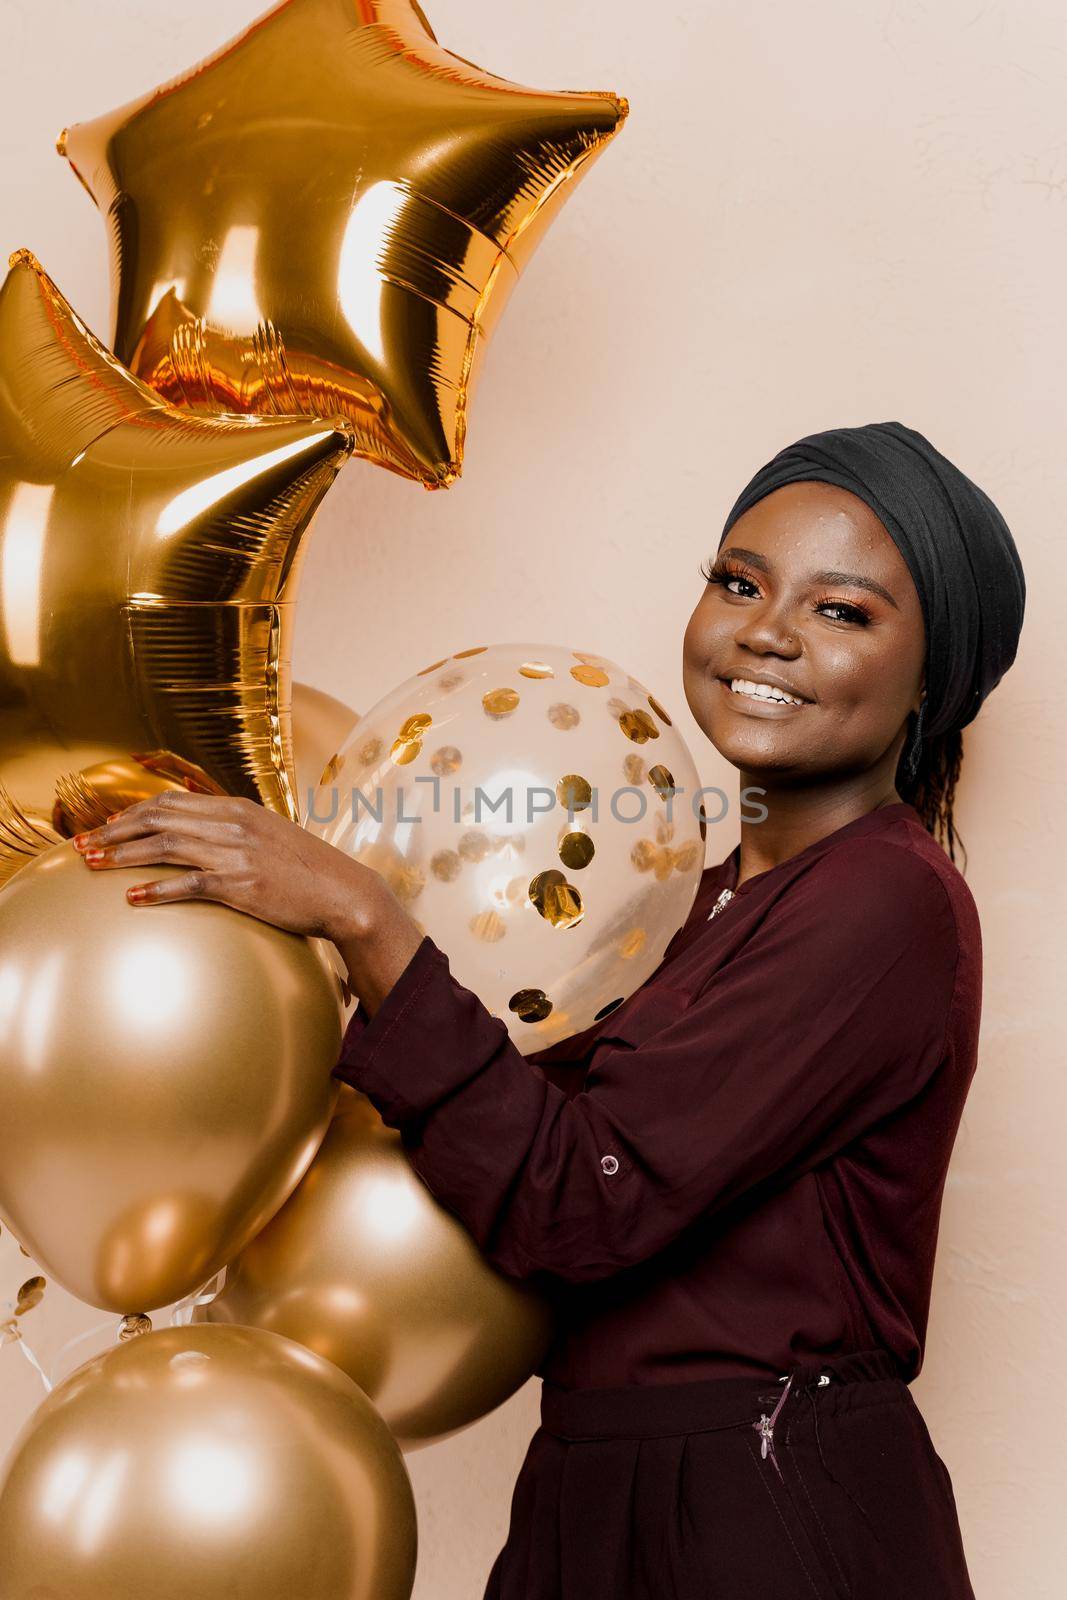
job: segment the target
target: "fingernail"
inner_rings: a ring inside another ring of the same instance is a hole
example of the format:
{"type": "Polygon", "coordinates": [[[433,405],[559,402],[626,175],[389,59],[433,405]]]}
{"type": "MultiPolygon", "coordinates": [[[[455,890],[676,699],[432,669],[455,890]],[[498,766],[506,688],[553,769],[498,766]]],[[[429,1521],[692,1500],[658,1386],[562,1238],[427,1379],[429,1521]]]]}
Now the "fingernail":
{"type": "Polygon", "coordinates": [[[127,898],[132,901],[142,901],[146,896],[147,890],[141,887],[132,887],[127,892],[127,898]]]}
{"type": "Polygon", "coordinates": [[[72,842],[75,848],[80,849],[84,848],[90,837],[89,833],[83,833],[73,837],[72,842]]]}
{"type": "Polygon", "coordinates": [[[84,852],[84,860],[89,863],[96,863],[103,859],[104,853],[103,849],[91,849],[84,852]]]}
{"type": "Polygon", "coordinates": [[[120,813],[116,812],[117,813],[112,814],[106,818],[106,822],[109,823],[115,820],[119,817],[120,813]]]}

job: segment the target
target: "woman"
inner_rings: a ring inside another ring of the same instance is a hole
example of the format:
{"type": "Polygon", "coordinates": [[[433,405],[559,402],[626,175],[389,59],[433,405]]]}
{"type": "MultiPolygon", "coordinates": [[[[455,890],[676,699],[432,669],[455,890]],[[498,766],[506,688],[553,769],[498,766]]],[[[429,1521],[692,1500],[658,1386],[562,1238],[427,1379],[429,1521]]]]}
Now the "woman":
{"type": "Polygon", "coordinates": [[[1022,569],[1008,529],[988,498],[919,434],[895,422],[816,433],[777,454],[737,498],[683,641],[684,689],[696,723],[759,799],[758,815],[742,812],[740,846],[705,872],[692,913],[647,984],[597,1026],[526,1059],[376,876],[284,820],[244,802],[174,794],[135,805],[83,840],[97,866],[182,862],[194,870],[138,894],[145,905],[196,896],[223,901],[283,927],[335,940],[360,999],[336,1070],[402,1132],[411,1164],[502,1273],[537,1282],[558,1301],[560,1332],[542,1368],[542,1417],[514,1489],[509,1536],[489,1576],[486,1600],[582,1600],[595,1594],[661,1600],[755,1595],[762,1600],[961,1600],[972,1596],[950,1479],[907,1388],[921,1368],[943,1182],[977,1055],[982,941],[975,905],[955,860],[954,793],[961,766],[961,733],[1014,659],[1025,604],[1022,569]]]}

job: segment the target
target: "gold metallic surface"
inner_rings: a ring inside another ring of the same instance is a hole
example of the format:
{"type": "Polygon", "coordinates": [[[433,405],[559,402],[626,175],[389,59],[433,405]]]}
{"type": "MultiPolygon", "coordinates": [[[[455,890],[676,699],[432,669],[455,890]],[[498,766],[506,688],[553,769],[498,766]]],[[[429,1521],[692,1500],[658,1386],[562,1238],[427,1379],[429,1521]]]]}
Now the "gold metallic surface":
{"type": "Polygon", "coordinates": [[[558,847],[560,859],[568,869],[579,870],[587,867],[595,853],[595,845],[590,835],[576,831],[568,831],[561,839],[558,847]]]}
{"type": "Polygon", "coordinates": [[[659,730],[648,713],[641,708],[625,711],[618,719],[619,726],[628,738],[637,743],[642,743],[659,737],[659,730]]]}
{"type": "Polygon", "coordinates": [[[294,762],[300,821],[305,821],[310,801],[319,784],[332,782],[337,773],[334,764],[340,747],[360,718],[360,714],[333,696],[307,685],[292,683],[292,727],[294,762]]]}
{"type": "MultiPolygon", "coordinates": [[[[209,901],[185,901],[157,907],[134,907],[124,899],[127,887],[145,879],[145,867],[93,872],[67,842],[32,860],[0,892],[0,1217],[48,1275],[87,1303],[120,1313],[150,1311],[180,1299],[208,1280],[265,1224],[299,1181],[319,1145],[335,1103],[337,1083],[329,1077],[340,1047],[342,993],[325,947],[209,901]]],[[[182,874],[181,867],[153,866],[152,878],[182,874]]]]}
{"type": "Polygon", "coordinates": [[[548,869],[531,880],[527,892],[531,902],[540,915],[555,927],[570,927],[581,920],[583,913],[582,898],[579,890],[567,882],[565,876],[556,869],[548,869]]]}
{"type": "Polygon", "coordinates": [[[284,0],[210,58],[124,107],[63,132],[58,146],[110,224],[115,352],[136,374],[176,404],[203,410],[346,416],[357,433],[356,453],[432,487],[446,487],[461,471],[469,405],[485,345],[523,268],[564,201],[626,116],[626,103],[611,93],[543,93],[497,78],[439,46],[415,0],[284,0]]]}
{"type": "Polygon", "coordinates": [[[175,757],[231,794],[248,796],[295,818],[290,721],[290,659],[295,593],[305,531],[353,443],[348,427],[304,419],[202,418],[174,410],[126,371],[93,337],[31,255],[20,251],[0,292],[0,779],[27,815],[50,822],[61,777],[103,765],[175,757]]]}
{"type": "Polygon", "coordinates": [[[553,1012],[553,1005],[541,989],[522,989],[508,1000],[509,1009],[526,1022],[534,1022],[544,1020],[553,1012]]]}
{"type": "Polygon", "coordinates": [[[361,1600],[409,1600],[415,1574],[417,1534],[413,1496],[403,1457],[380,1417],[355,1383],[326,1362],[277,1335],[251,1329],[184,1327],[159,1330],[107,1351],[81,1367],[51,1394],[20,1434],[0,1487],[0,1600],[361,1600]]]}
{"type": "Polygon", "coordinates": [[[408,678],[362,717],[345,742],[329,783],[316,796],[309,829],[381,874],[447,957],[452,974],[506,1024],[511,1040],[525,1053],[536,1052],[589,1026],[603,1006],[636,990],[658,967],[668,942],[685,922],[699,884],[702,862],[696,807],[700,779],[678,729],[658,728],[656,778],[626,764],[634,747],[607,708],[615,700],[626,714],[648,691],[613,662],[558,646],[507,644],[466,650],[408,678]]]}
{"type": "Polygon", "coordinates": [[[308,1174],[281,1211],[231,1266],[222,1295],[196,1311],[197,1321],[249,1324],[281,1333],[334,1362],[360,1385],[406,1450],[455,1433],[501,1404],[528,1379],[547,1349],[552,1330],[551,1310],[540,1296],[489,1268],[465,1230],[434,1198],[409,1165],[399,1134],[385,1126],[367,1098],[345,1087],[329,1132],[308,1174]]]}
{"type": "Polygon", "coordinates": [[[662,765],[657,765],[648,770],[647,776],[648,781],[654,786],[659,794],[665,799],[675,786],[673,776],[668,768],[662,765]]]}

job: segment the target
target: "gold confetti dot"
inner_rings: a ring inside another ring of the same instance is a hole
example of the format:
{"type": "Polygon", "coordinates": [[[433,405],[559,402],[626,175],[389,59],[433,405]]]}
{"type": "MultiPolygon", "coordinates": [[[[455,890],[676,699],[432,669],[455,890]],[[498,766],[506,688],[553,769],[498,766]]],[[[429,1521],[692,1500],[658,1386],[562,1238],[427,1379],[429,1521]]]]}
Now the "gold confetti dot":
{"type": "Polygon", "coordinates": [[[44,1296],[47,1285],[44,1276],[33,1276],[18,1289],[15,1316],[21,1316],[39,1305],[44,1296]]]}
{"type": "Polygon", "coordinates": [[[453,671],[441,676],[437,681],[437,687],[444,691],[449,692],[461,686],[466,680],[465,676],[461,673],[453,671]]]}
{"type": "Polygon", "coordinates": [[[390,756],[395,765],[406,765],[414,761],[422,751],[422,741],[417,739],[413,740],[406,740],[398,739],[391,748],[390,756]]]}
{"type": "Polygon", "coordinates": [[[530,883],[528,891],[530,900],[540,915],[554,927],[570,927],[576,925],[585,915],[580,892],[565,879],[564,875],[555,869],[550,869],[537,875],[530,883]]]}
{"type": "Polygon", "coordinates": [[[469,925],[471,933],[478,939],[487,943],[494,943],[503,938],[507,930],[506,923],[494,910],[485,910],[471,918],[469,925]]]}
{"type": "Polygon", "coordinates": [[[424,713],[413,715],[405,720],[390,751],[390,756],[396,766],[410,764],[422,751],[422,734],[432,725],[432,717],[424,713]]]}
{"type": "Polygon", "coordinates": [[[624,1003],[624,999],[620,997],[609,1002],[598,1010],[594,1017],[595,1022],[601,1021],[624,1003]]]}
{"type": "Polygon", "coordinates": [[[525,877],[518,876],[510,879],[504,891],[506,900],[511,904],[518,905],[525,901],[527,894],[527,881],[525,877]]]}
{"type": "Polygon", "coordinates": [[[508,1001],[509,1009],[518,1016],[520,1020],[526,1023],[540,1022],[552,1012],[552,1003],[541,988],[519,989],[508,1001]]]}
{"type": "Polygon", "coordinates": [[[415,899],[422,891],[425,885],[425,879],[420,869],[414,866],[406,866],[399,868],[394,868],[386,873],[387,881],[397,899],[406,905],[415,899]]]}
{"type": "Polygon", "coordinates": [[[574,813],[590,807],[592,799],[592,787],[585,778],[576,774],[567,774],[556,782],[556,794],[560,804],[567,811],[574,813]]]}
{"type": "Polygon", "coordinates": [[[528,662],[521,665],[518,669],[519,673],[528,678],[540,680],[552,678],[556,675],[551,666],[542,662],[528,662]]]}
{"type": "Polygon", "coordinates": [[[662,816],[656,816],[655,823],[656,843],[661,846],[668,844],[673,840],[675,833],[675,825],[662,816]]]}
{"type": "Polygon", "coordinates": [[[668,726],[672,726],[671,718],[652,695],[648,695],[647,700],[649,705],[658,717],[668,726]]]}
{"type": "Polygon", "coordinates": [[[513,856],[524,854],[526,841],[522,834],[493,836],[492,847],[495,853],[513,856]]]}
{"type": "Polygon", "coordinates": [[[702,803],[699,808],[698,826],[701,842],[706,841],[707,827],[706,815],[702,803]]]}
{"type": "Polygon", "coordinates": [[[673,866],[675,871],[684,872],[692,871],[703,859],[703,852],[695,841],[690,840],[673,851],[673,866]]]}
{"type": "Polygon", "coordinates": [[[444,666],[449,658],[446,657],[419,671],[416,675],[420,676],[428,674],[444,666]]]}
{"type": "Polygon", "coordinates": [[[462,870],[462,860],[456,851],[447,849],[436,852],[430,860],[430,872],[435,879],[442,882],[453,882],[462,870]]]}
{"type": "Polygon", "coordinates": [[[325,767],[319,779],[319,787],[335,781],[344,766],[344,759],[340,753],[335,753],[325,767]]]}
{"type": "Polygon", "coordinates": [[[647,932],[642,928],[633,928],[627,932],[619,942],[618,947],[618,954],[622,960],[634,960],[643,950],[647,942],[647,932]]]}
{"type": "Polygon", "coordinates": [[[650,739],[659,737],[659,731],[649,714],[641,708],[626,712],[619,720],[619,726],[629,739],[637,743],[643,743],[650,739]]]}
{"type": "Polygon", "coordinates": [[[492,844],[490,838],[483,832],[471,831],[464,834],[458,842],[458,852],[465,861],[476,863],[482,861],[492,850],[492,844]]]}
{"type": "Polygon", "coordinates": [[[648,770],[648,780],[656,789],[662,799],[667,800],[675,789],[674,779],[669,769],[662,765],[657,765],[648,770]]]}
{"type": "Polygon", "coordinates": [[[646,775],[645,760],[635,753],[628,753],[623,761],[623,771],[630,785],[637,786],[642,784],[646,775]]]}
{"type": "Polygon", "coordinates": [[[653,868],[655,879],[660,882],[665,881],[671,874],[673,867],[673,852],[668,848],[663,848],[657,852],[653,868]]]}
{"type": "Polygon", "coordinates": [[[382,756],[384,748],[383,741],[379,738],[375,737],[361,745],[356,755],[356,760],[360,766],[367,767],[378,761],[382,756]]]}
{"type": "Polygon", "coordinates": [[[488,647],[483,646],[481,647],[474,647],[469,649],[454,653],[452,659],[464,659],[485,652],[488,647]]]}
{"type": "Polygon", "coordinates": [[[565,834],[559,843],[558,852],[563,863],[568,869],[579,870],[585,868],[593,858],[595,851],[594,842],[589,835],[579,831],[573,831],[565,834]]]}
{"type": "Polygon", "coordinates": [[[578,725],[580,721],[580,714],[575,707],[567,703],[556,703],[549,708],[548,717],[553,726],[564,731],[568,731],[578,725]]]}
{"type": "Polygon", "coordinates": [[[571,676],[578,682],[586,686],[595,687],[605,687],[610,681],[608,673],[598,666],[590,665],[580,665],[570,668],[571,676]]]}
{"type": "Polygon", "coordinates": [[[653,866],[658,852],[653,842],[643,838],[637,842],[631,851],[631,861],[638,871],[643,872],[649,871],[653,866]]]}
{"type": "Polygon", "coordinates": [[[496,718],[500,718],[511,714],[518,707],[520,700],[518,693],[513,688],[506,687],[487,692],[482,698],[483,708],[487,715],[496,718]]]}
{"type": "Polygon", "coordinates": [[[430,760],[431,769],[434,774],[440,777],[451,775],[458,770],[462,763],[462,754],[456,746],[444,746],[435,751],[430,760]]]}

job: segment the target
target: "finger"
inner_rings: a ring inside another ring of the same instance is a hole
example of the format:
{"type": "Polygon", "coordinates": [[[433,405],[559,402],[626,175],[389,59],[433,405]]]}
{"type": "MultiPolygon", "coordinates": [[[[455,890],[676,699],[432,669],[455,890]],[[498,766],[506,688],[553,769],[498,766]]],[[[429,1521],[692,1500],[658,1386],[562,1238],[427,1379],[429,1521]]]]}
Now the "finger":
{"type": "Polygon", "coordinates": [[[187,838],[172,828],[162,833],[148,835],[116,844],[85,849],[82,857],[92,870],[155,864],[185,865],[206,870],[217,870],[223,866],[226,853],[225,840],[217,841],[201,834],[187,838]]]}
{"type": "Polygon", "coordinates": [[[77,849],[99,848],[154,833],[179,831],[187,836],[192,831],[201,836],[213,825],[223,831],[215,835],[221,840],[227,831],[232,834],[252,821],[252,812],[262,810],[253,802],[238,798],[188,794],[184,791],[166,791],[135,803],[116,814],[101,827],[76,835],[73,841],[77,849]]]}
{"type": "Polygon", "coordinates": [[[148,904],[160,904],[179,901],[204,900],[225,903],[224,881],[220,878],[199,870],[194,870],[171,879],[146,883],[130,887],[126,893],[127,899],[135,905],[148,904]]]}

